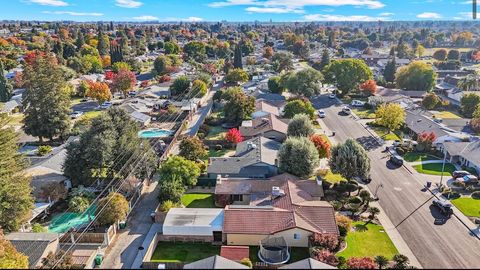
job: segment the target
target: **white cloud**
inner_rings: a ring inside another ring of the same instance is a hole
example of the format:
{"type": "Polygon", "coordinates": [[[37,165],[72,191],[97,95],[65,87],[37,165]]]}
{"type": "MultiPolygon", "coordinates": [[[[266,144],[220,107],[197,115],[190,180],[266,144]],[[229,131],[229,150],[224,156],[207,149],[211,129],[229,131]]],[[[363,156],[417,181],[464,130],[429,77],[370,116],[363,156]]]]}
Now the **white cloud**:
{"type": "Polygon", "coordinates": [[[61,0],[29,0],[28,2],[41,5],[50,6],[67,6],[70,5],[66,2],[61,0]]]}
{"type": "Polygon", "coordinates": [[[385,6],[380,0],[224,0],[220,2],[214,2],[207,5],[215,8],[221,7],[232,6],[251,6],[264,7],[263,11],[267,11],[269,7],[273,12],[270,13],[279,13],[280,7],[284,10],[291,10],[292,13],[301,10],[306,6],[328,6],[332,7],[347,6],[364,7],[372,9],[376,9],[381,8],[385,6]]]}
{"type": "Polygon", "coordinates": [[[62,11],[45,11],[42,13],[49,14],[62,15],[79,16],[102,16],[105,14],[101,13],[90,13],[80,12],[62,11]]]}
{"type": "Polygon", "coordinates": [[[472,0],[468,0],[466,1],[460,2],[460,4],[468,5],[472,5],[473,1],[472,0]]]}
{"type": "Polygon", "coordinates": [[[148,15],[145,15],[141,16],[133,17],[134,20],[147,21],[152,21],[159,20],[159,18],[154,16],[148,15]]]}
{"type": "Polygon", "coordinates": [[[424,12],[422,13],[421,13],[416,16],[417,18],[426,19],[439,19],[443,17],[440,14],[432,12],[424,12]]]}
{"type": "Polygon", "coordinates": [[[245,9],[245,10],[250,13],[273,13],[277,14],[292,13],[304,13],[304,10],[300,9],[296,9],[279,7],[249,7],[245,9]]]}
{"type": "Polygon", "coordinates": [[[344,15],[322,14],[310,14],[303,16],[303,17],[305,21],[369,21],[390,20],[390,18],[386,17],[374,17],[362,15],[354,15],[348,16],[344,15]]]}
{"type": "Polygon", "coordinates": [[[199,17],[195,17],[181,18],[170,17],[168,18],[167,18],[163,21],[169,21],[174,22],[178,21],[185,22],[199,22],[204,21],[204,19],[199,17]]]}
{"type": "Polygon", "coordinates": [[[387,17],[395,15],[393,14],[395,13],[387,12],[383,12],[385,13],[380,13],[379,16],[382,17],[387,17]]]}
{"type": "Polygon", "coordinates": [[[455,20],[468,20],[473,19],[473,13],[471,12],[461,12],[457,14],[459,15],[452,18],[455,20]]]}
{"type": "Polygon", "coordinates": [[[139,1],[131,0],[116,0],[116,6],[127,8],[137,8],[143,5],[143,3],[139,1]]]}

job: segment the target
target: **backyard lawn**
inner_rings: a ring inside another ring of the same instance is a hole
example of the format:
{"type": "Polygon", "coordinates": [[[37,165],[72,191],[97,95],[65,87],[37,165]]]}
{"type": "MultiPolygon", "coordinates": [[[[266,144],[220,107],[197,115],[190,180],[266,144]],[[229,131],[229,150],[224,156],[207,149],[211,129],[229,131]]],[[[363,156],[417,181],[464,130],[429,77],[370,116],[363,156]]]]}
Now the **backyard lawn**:
{"type": "Polygon", "coordinates": [[[429,154],[424,153],[412,152],[408,152],[410,153],[406,153],[403,157],[405,161],[410,162],[426,161],[433,160],[439,160],[441,159],[437,157],[429,154]]]}
{"type": "Polygon", "coordinates": [[[464,215],[472,217],[480,217],[480,200],[475,199],[466,197],[461,197],[463,198],[458,198],[450,201],[464,214],[464,215]]]}
{"type": "Polygon", "coordinates": [[[183,205],[188,208],[215,208],[214,199],[212,194],[199,194],[193,193],[191,194],[184,194],[181,199],[183,205]]]}
{"type": "Polygon", "coordinates": [[[159,242],[151,258],[151,262],[181,262],[188,263],[207,258],[211,256],[220,254],[220,246],[213,246],[207,243],[183,243],[159,242]]]}
{"type": "Polygon", "coordinates": [[[376,118],[375,111],[370,109],[370,110],[363,108],[356,108],[351,111],[359,117],[363,119],[374,119],[376,118]]]}
{"type": "Polygon", "coordinates": [[[448,119],[459,119],[462,117],[454,113],[447,111],[443,111],[435,114],[434,113],[435,118],[448,119]]]}
{"type": "Polygon", "coordinates": [[[334,184],[346,179],[339,174],[335,174],[328,170],[328,173],[324,176],[322,176],[323,179],[328,182],[332,184],[334,184]]]}
{"type": "MultiPolygon", "coordinates": [[[[306,248],[293,247],[291,248],[290,249],[290,253],[291,257],[289,263],[291,263],[299,261],[310,257],[309,250],[310,249],[306,248]]],[[[261,261],[258,257],[259,246],[251,246],[249,247],[250,259],[254,265],[257,262],[261,262],[261,261]]]]}
{"type": "Polygon", "coordinates": [[[365,226],[365,222],[354,222],[353,225],[358,230],[349,232],[346,237],[347,247],[345,250],[336,254],[338,256],[342,256],[347,259],[353,257],[370,257],[372,258],[379,255],[382,255],[390,259],[398,252],[386,232],[384,232],[382,226],[370,223],[365,226]]]}
{"type": "Polygon", "coordinates": [[[226,156],[224,155],[231,151],[232,150],[226,149],[218,150],[212,149],[215,147],[211,147],[211,149],[209,149],[208,153],[208,157],[221,157],[226,156]]]}
{"type": "Polygon", "coordinates": [[[211,126],[211,128],[208,134],[205,138],[205,139],[210,140],[219,140],[223,139],[227,132],[228,131],[220,126],[211,126]]]}
{"type": "Polygon", "coordinates": [[[370,127],[375,131],[375,133],[382,138],[382,139],[387,141],[392,140],[400,140],[401,138],[399,135],[394,132],[392,132],[388,133],[388,130],[385,128],[383,127],[374,126],[370,127]]]}
{"type": "MultiPolygon", "coordinates": [[[[413,166],[415,170],[416,170],[420,173],[432,175],[441,175],[442,173],[442,168],[443,164],[441,163],[432,163],[428,164],[421,164],[413,166]]],[[[450,176],[451,178],[451,173],[456,170],[455,166],[453,164],[447,163],[445,165],[444,176],[450,176]]]]}

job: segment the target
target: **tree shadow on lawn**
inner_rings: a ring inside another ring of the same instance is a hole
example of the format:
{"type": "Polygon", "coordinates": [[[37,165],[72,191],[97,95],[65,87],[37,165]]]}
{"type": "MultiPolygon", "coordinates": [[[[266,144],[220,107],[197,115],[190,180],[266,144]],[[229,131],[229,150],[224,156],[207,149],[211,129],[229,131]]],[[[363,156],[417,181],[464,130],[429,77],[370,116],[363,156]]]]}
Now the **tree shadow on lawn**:
{"type": "Polygon", "coordinates": [[[434,217],[434,225],[444,225],[451,217],[442,213],[436,206],[432,205],[429,206],[429,207],[432,217],[434,217]]]}
{"type": "Polygon", "coordinates": [[[354,230],[357,232],[364,232],[368,231],[368,226],[367,228],[368,223],[364,223],[366,224],[357,224],[354,226],[354,230]]]}

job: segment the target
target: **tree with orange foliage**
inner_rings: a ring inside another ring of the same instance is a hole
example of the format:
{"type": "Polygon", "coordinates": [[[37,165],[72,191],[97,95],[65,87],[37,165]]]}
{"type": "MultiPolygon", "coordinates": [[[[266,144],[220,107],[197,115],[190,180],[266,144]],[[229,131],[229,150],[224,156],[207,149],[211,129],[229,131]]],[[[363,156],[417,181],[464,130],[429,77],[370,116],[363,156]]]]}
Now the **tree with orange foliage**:
{"type": "Polygon", "coordinates": [[[360,85],[360,89],[364,94],[369,95],[374,95],[377,91],[377,85],[375,81],[376,80],[367,80],[362,84],[360,85]]]}
{"type": "Polygon", "coordinates": [[[87,92],[87,96],[94,99],[98,101],[99,105],[111,99],[112,95],[110,90],[108,84],[107,84],[103,82],[98,82],[88,81],[88,83],[89,87],[87,92]]]}
{"type": "Polygon", "coordinates": [[[331,154],[330,150],[330,146],[329,142],[325,140],[322,136],[318,135],[314,135],[310,137],[310,139],[314,144],[319,154],[319,158],[330,158],[330,154],[331,154]]]}
{"type": "Polygon", "coordinates": [[[105,56],[101,56],[102,61],[102,65],[104,68],[112,66],[111,65],[111,57],[108,55],[103,55],[105,56]]]}
{"type": "Polygon", "coordinates": [[[136,78],[134,73],[130,71],[124,69],[120,69],[117,74],[114,74],[111,86],[114,91],[123,93],[124,96],[127,96],[129,91],[133,89],[135,87],[136,83],[136,78]]]}
{"type": "Polygon", "coordinates": [[[273,56],[274,52],[272,47],[269,46],[265,48],[263,55],[263,57],[269,59],[273,56]]]}

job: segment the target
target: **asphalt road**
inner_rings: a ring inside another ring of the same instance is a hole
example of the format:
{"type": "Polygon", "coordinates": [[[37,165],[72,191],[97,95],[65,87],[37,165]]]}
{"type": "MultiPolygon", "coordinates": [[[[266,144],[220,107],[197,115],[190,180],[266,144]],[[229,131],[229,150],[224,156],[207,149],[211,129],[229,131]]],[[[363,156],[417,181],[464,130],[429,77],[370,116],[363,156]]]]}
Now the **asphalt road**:
{"type": "Polygon", "coordinates": [[[365,128],[355,121],[352,116],[345,116],[340,113],[342,105],[324,95],[312,100],[316,109],[324,109],[327,116],[323,120],[330,130],[335,131],[337,141],[343,141],[349,138],[354,138],[368,148],[372,168],[371,172],[372,182],[367,186],[374,192],[380,183],[384,186],[378,190],[379,203],[424,268],[480,268],[480,240],[474,237],[468,229],[454,216],[447,219],[431,204],[432,196],[430,192],[423,190],[423,186],[426,181],[421,175],[416,172],[411,173],[403,167],[397,168],[389,164],[387,154],[381,152],[386,145],[379,145],[365,128]]]}

